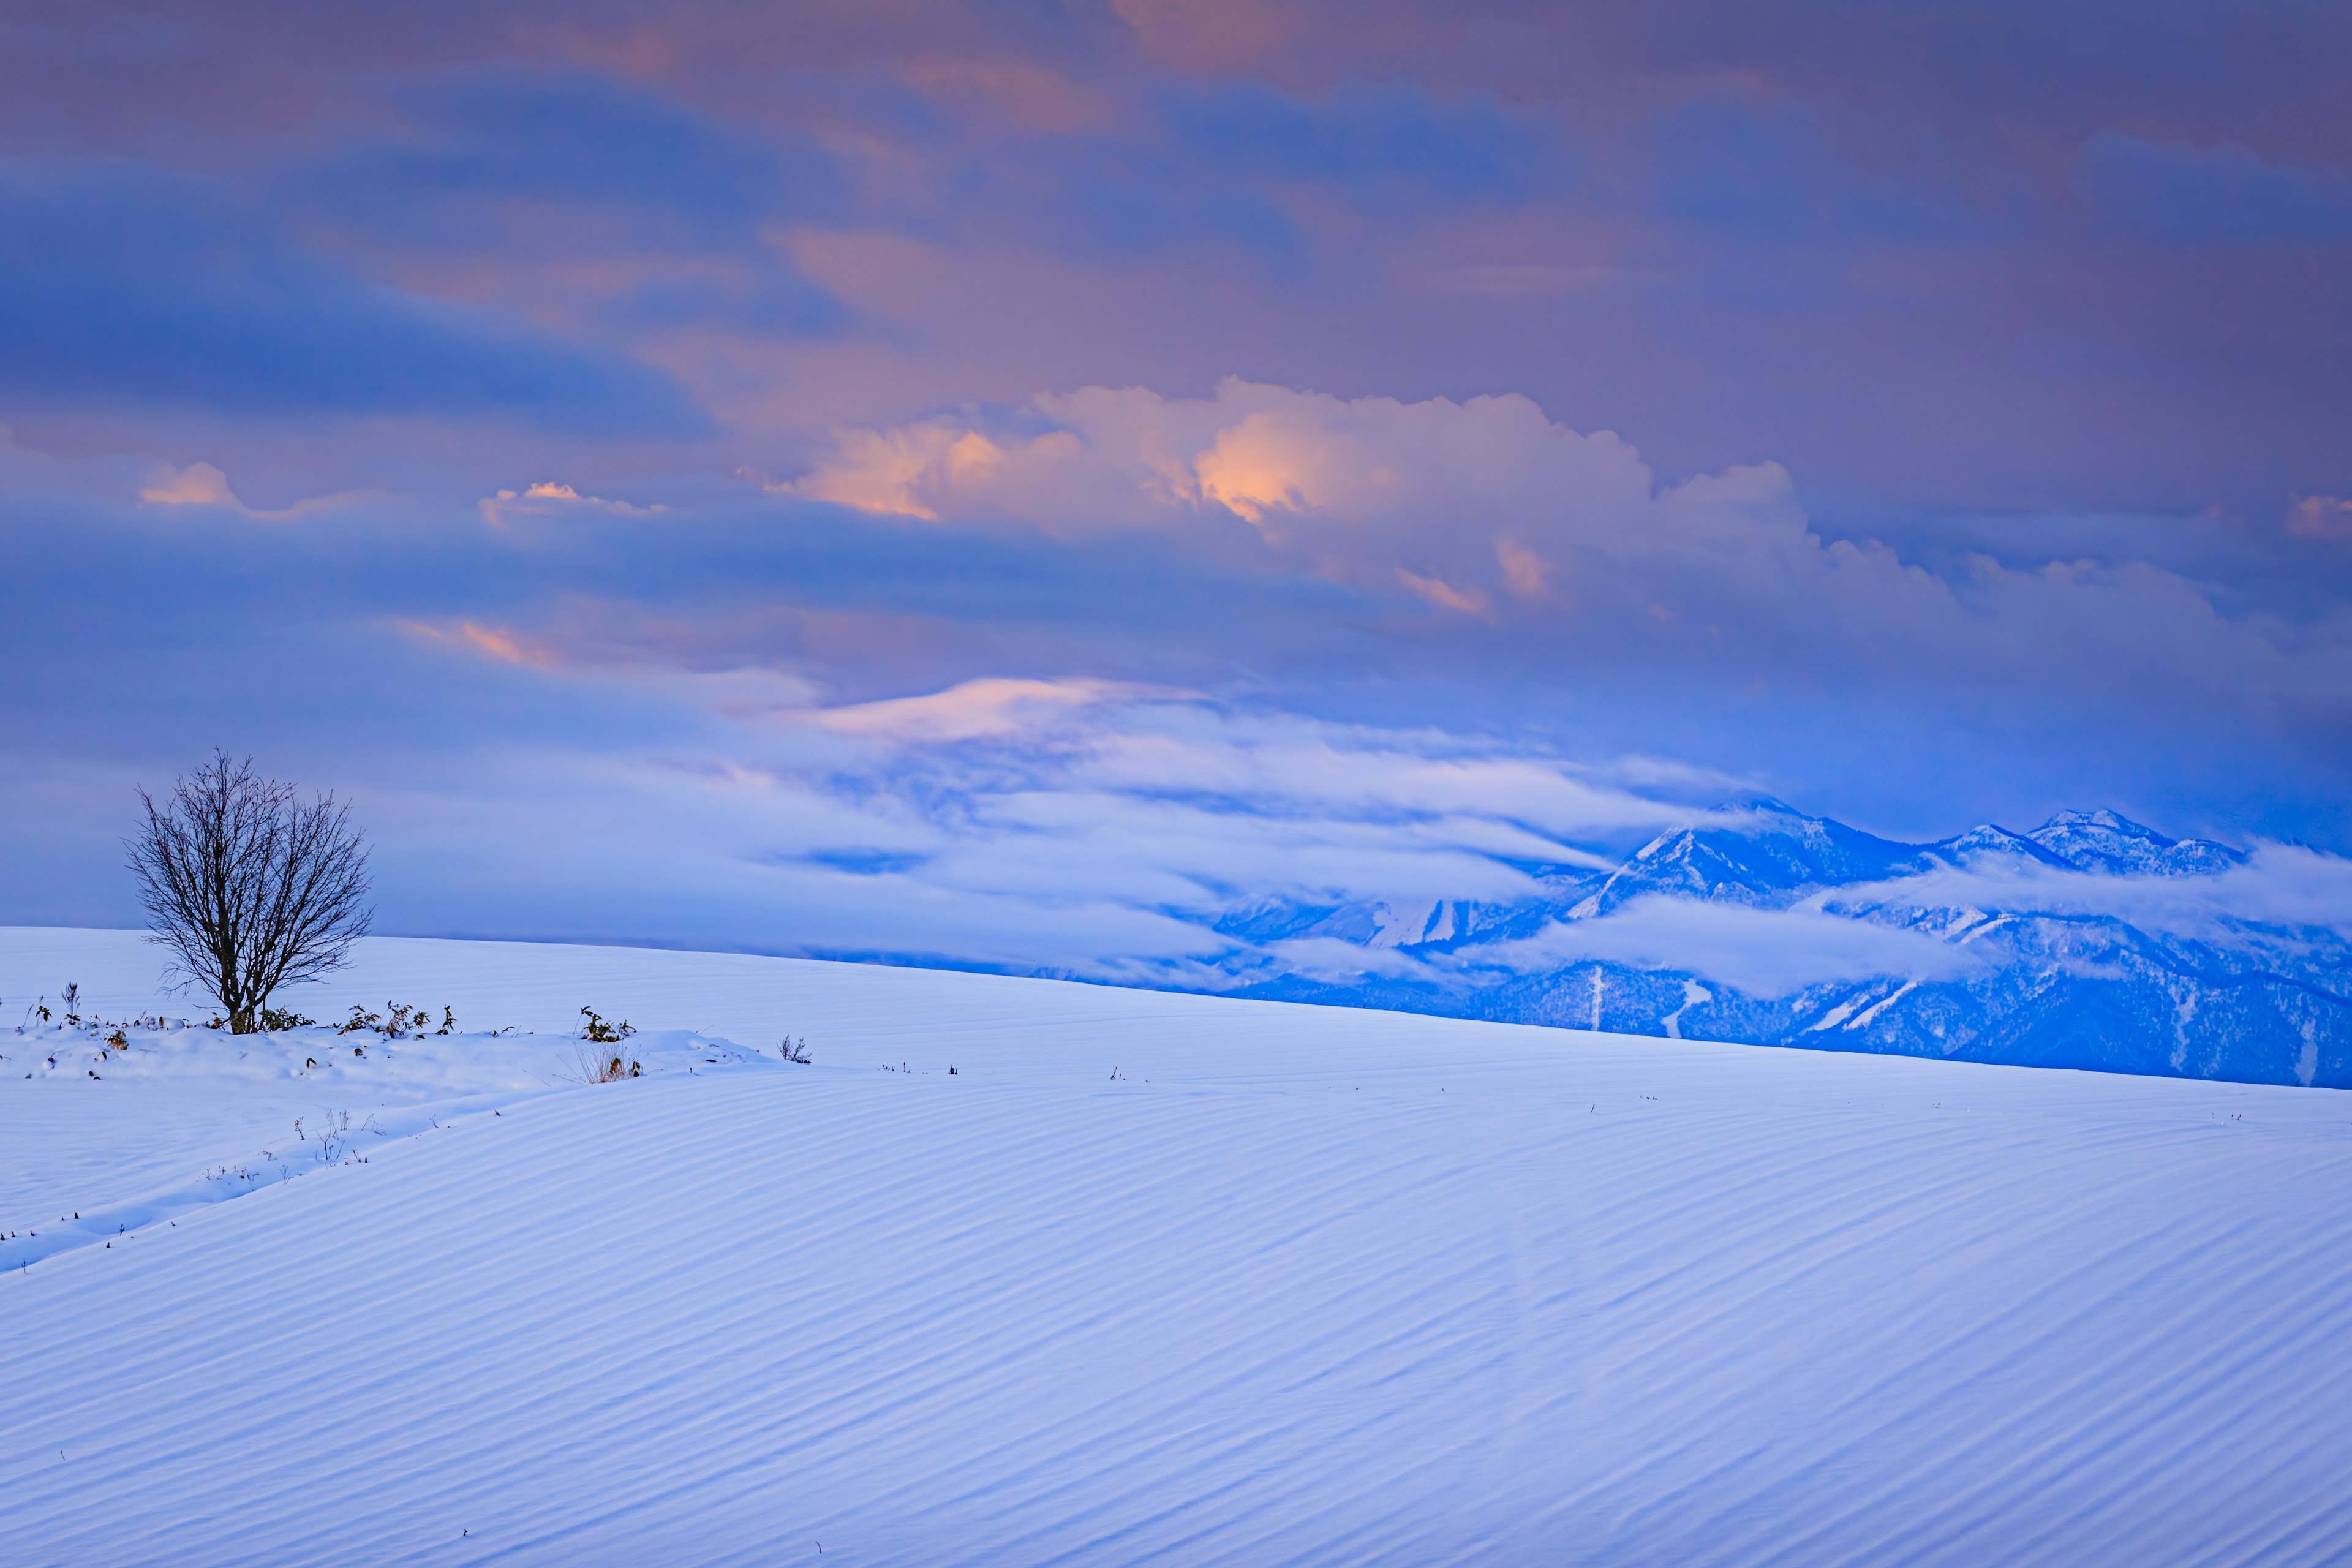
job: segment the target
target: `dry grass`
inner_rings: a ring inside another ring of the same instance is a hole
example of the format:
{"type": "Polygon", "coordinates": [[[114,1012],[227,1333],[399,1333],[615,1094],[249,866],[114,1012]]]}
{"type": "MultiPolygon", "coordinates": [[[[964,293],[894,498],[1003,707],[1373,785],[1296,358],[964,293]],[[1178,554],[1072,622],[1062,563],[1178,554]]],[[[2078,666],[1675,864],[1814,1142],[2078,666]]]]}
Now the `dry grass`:
{"type": "Polygon", "coordinates": [[[641,1066],[637,1061],[609,1045],[583,1041],[575,1046],[572,1058],[572,1071],[567,1076],[571,1080],[584,1084],[608,1083],[642,1076],[641,1066]]]}

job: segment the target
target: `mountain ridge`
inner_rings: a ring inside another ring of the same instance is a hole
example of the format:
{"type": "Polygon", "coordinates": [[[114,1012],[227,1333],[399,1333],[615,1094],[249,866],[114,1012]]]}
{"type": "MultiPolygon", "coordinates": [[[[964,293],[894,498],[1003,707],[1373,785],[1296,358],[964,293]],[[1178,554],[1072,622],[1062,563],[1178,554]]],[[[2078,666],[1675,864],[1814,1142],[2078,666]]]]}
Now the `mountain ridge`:
{"type": "Polygon", "coordinates": [[[2025,834],[1988,823],[1931,843],[1897,842],[1757,795],[1727,803],[1690,825],[1657,835],[1608,871],[1555,878],[1539,896],[1505,904],[1442,900],[1313,906],[1266,900],[1217,929],[1269,952],[1271,972],[1247,976],[1236,994],[1680,1037],[2260,1082],[2352,1087],[2352,946],[2338,929],[2218,918],[2197,930],[2134,909],[2248,865],[2247,853],[2206,838],[2175,839],[2110,809],[2061,811],[2025,834]],[[1814,978],[1780,992],[1729,983],[1699,949],[1723,937],[1763,941],[1777,922],[1811,939],[1902,952],[1906,962],[1814,978]],[[1612,952],[1637,928],[1659,953],[1612,952]],[[1691,923],[1686,961],[1673,955],[1675,920],[1691,923]],[[1334,943],[1362,949],[1366,963],[1351,973],[1334,943]],[[1314,962],[1285,962],[1311,939],[1314,962]]]}

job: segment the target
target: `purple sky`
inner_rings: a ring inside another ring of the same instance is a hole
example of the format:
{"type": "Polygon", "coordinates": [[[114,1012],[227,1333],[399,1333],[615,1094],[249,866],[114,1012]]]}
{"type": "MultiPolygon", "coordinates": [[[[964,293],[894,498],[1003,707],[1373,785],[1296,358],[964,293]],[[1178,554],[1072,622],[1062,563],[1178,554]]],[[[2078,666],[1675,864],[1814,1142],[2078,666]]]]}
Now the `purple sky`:
{"type": "Polygon", "coordinates": [[[0,5],[0,920],[129,920],[117,847],[133,782],[158,785],[216,744],[361,800],[381,842],[386,928],[924,952],[1002,963],[1183,947],[1183,911],[1262,890],[1475,892],[1494,864],[1620,847],[1682,807],[1753,788],[1906,837],[2108,804],[2176,832],[2352,847],[2352,10],[2323,5],[1286,5],[1268,3],[302,5],[0,5]]]}

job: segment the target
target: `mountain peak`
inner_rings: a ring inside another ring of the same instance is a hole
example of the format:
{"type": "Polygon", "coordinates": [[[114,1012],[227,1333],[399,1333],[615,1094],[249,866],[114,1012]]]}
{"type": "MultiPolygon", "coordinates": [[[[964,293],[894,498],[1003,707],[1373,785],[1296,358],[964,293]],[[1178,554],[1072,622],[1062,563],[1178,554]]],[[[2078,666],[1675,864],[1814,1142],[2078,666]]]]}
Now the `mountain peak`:
{"type": "Polygon", "coordinates": [[[2108,875],[2206,875],[2223,870],[2243,859],[2242,853],[2208,840],[2177,841],[2111,810],[2060,811],[2025,837],[2077,869],[2108,875]]]}
{"type": "Polygon", "coordinates": [[[2087,812],[2069,809],[2056,812],[2040,827],[2027,837],[2041,840],[2043,835],[2060,832],[2098,831],[2152,843],[2159,847],[2169,847],[2174,841],[2149,827],[2129,819],[2110,809],[2102,808],[2087,812]]]}
{"type": "Polygon", "coordinates": [[[1913,847],[1883,839],[1827,818],[1808,814],[1769,795],[1754,793],[1726,801],[1700,823],[1661,835],[1626,861],[1576,909],[1579,916],[1607,912],[1633,898],[1650,893],[1753,904],[1778,904],[1803,889],[1878,879],[1910,863],[1913,847]]]}
{"type": "Polygon", "coordinates": [[[1989,824],[1981,824],[1960,834],[1927,846],[1928,853],[1964,865],[1988,860],[2036,863],[2062,868],[2072,864],[2033,838],[1989,824]]]}

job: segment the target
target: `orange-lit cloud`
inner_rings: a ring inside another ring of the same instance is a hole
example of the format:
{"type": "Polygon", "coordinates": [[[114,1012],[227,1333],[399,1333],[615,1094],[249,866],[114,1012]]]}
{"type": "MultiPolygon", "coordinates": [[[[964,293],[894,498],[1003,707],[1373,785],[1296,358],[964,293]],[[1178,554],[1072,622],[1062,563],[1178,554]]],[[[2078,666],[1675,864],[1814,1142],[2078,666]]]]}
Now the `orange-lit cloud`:
{"type": "Polygon", "coordinates": [[[995,678],[971,680],[936,693],[804,711],[795,716],[835,733],[907,741],[951,742],[1019,733],[1067,710],[1155,695],[1159,689],[1097,679],[1075,679],[1046,680],[995,678]]]}
{"type": "Polygon", "coordinates": [[[528,642],[511,630],[464,621],[446,627],[413,620],[404,620],[395,624],[412,634],[441,645],[460,648],[494,661],[537,668],[553,668],[561,660],[552,649],[528,642]]]}
{"type": "Polygon", "coordinates": [[[938,520],[937,506],[960,496],[967,500],[982,491],[1005,466],[1009,452],[984,436],[943,422],[899,427],[887,431],[850,430],[837,433],[835,457],[796,482],[769,488],[872,512],[938,520]]]}
{"type": "Polygon", "coordinates": [[[1498,538],[1495,543],[1495,552],[1507,584],[1513,593],[1527,598],[1539,597],[1549,592],[1550,563],[1530,550],[1508,538],[1498,538]]]}
{"type": "Polygon", "coordinates": [[[1399,582],[1414,594],[1443,608],[1484,617],[1491,613],[1492,605],[1486,595],[1477,590],[1458,588],[1437,577],[1420,574],[1400,567],[1396,573],[1399,582]]]}
{"type": "Polygon", "coordinates": [[[649,515],[667,510],[664,504],[641,506],[617,500],[583,494],[570,485],[543,480],[530,484],[522,491],[502,489],[477,504],[484,521],[493,526],[503,526],[516,520],[560,516],[569,512],[586,510],[620,515],[649,515]]]}
{"type": "Polygon", "coordinates": [[[138,500],[151,505],[216,508],[256,521],[287,521],[365,499],[367,492],[349,491],[299,500],[280,510],[252,509],[236,495],[223,471],[211,463],[197,461],[177,468],[167,467],[155,478],[138,489],[138,500]]]}
{"type": "Polygon", "coordinates": [[[1268,548],[1267,563],[1390,592],[1400,587],[1447,611],[1489,617],[1506,599],[1529,605],[1551,598],[1554,574],[1581,551],[1613,560],[1674,557],[1709,572],[1745,573],[1738,557],[1815,552],[1786,474],[1770,464],[1698,478],[1662,491],[1640,454],[1611,432],[1583,434],[1552,422],[1534,401],[1517,395],[1453,399],[1342,398],[1228,378],[1210,399],[1167,398],[1146,388],[1094,388],[1034,399],[1031,412],[1055,426],[1045,434],[1010,433],[976,413],[949,414],[908,426],[836,432],[833,449],[806,477],[778,489],[877,512],[940,521],[1020,525],[1064,537],[1140,528],[1244,540],[1239,522],[1268,548]]]}

